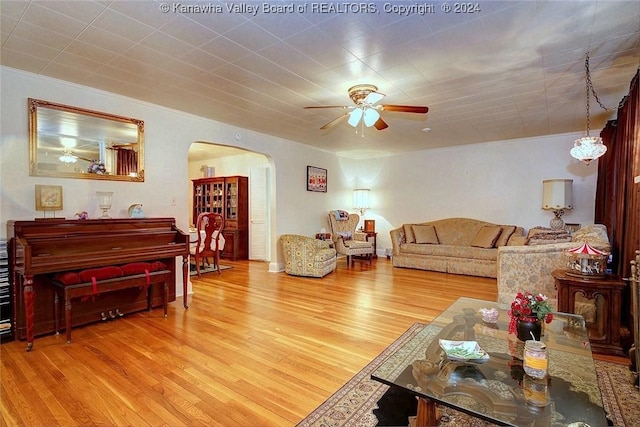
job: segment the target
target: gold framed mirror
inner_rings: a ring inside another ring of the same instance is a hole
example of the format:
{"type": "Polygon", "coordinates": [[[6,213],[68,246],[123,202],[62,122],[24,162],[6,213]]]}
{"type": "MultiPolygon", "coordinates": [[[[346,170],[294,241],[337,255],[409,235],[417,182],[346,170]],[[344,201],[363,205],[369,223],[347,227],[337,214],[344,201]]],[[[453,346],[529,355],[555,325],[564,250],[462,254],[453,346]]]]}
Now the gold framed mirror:
{"type": "Polygon", "coordinates": [[[30,176],[38,176],[144,182],[144,121],[31,98],[28,98],[29,116],[29,140],[30,176]]]}

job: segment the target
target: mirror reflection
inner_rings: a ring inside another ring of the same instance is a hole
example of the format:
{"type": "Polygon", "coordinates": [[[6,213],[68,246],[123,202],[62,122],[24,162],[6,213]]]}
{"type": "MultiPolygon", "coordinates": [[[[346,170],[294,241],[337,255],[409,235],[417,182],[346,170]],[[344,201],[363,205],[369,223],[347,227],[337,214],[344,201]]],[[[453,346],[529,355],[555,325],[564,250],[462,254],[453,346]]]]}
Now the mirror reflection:
{"type": "Polygon", "coordinates": [[[29,98],[30,176],[41,176],[97,179],[144,182],[143,142],[144,121],[29,98]]]}

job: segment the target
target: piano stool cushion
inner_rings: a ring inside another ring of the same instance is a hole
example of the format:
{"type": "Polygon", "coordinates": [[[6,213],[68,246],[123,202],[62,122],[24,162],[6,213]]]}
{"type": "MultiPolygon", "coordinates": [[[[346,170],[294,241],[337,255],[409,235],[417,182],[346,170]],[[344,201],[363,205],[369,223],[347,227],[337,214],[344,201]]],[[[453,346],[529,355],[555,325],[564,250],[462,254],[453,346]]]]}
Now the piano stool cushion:
{"type": "Polygon", "coordinates": [[[158,260],[153,262],[140,262],[132,263],[121,266],[123,273],[125,276],[145,273],[145,271],[151,272],[166,269],[166,265],[158,260]]]}
{"type": "Polygon", "coordinates": [[[76,272],[72,271],[56,273],[53,278],[58,282],[66,286],[87,282],[91,282],[94,277],[97,281],[132,275],[141,274],[147,271],[151,272],[166,269],[166,265],[158,260],[151,262],[141,262],[131,263],[120,266],[111,266],[82,270],[76,272]]]}

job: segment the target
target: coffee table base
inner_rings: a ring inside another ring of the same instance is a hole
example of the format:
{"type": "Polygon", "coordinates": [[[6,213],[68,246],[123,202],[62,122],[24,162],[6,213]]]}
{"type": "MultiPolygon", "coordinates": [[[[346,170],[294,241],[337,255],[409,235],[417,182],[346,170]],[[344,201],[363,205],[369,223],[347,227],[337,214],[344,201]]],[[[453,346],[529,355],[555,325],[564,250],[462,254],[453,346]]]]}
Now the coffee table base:
{"type": "Polygon", "coordinates": [[[413,427],[427,427],[434,426],[438,425],[438,421],[436,405],[434,401],[420,397],[418,400],[417,414],[415,418],[415,424],[410,425],[413,427]]]}

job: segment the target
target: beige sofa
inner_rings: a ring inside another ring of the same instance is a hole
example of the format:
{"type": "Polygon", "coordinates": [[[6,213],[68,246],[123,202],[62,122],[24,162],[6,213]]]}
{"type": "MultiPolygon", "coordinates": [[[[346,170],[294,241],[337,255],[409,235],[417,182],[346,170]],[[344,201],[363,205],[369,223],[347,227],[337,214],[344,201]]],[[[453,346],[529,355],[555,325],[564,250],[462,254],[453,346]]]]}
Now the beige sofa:
{"type": "Polygon", "coordinates": [[[497,278],[497,269],[498,247],[509,244],[510,240],[524,236],[524,228],[513,225],[500,225],[469,218],[451,218],[415,224],[405,224],[401,227],[390,231],[392,246],[392,262],[395,267],[412,268],[458,274],[497,278]]]}
{"type": "Polygon", "coordinates": [[[555,281],[551,274],[554,270],[566,268],[567,261],[566,250],[578,247],[587,242],[593,247],[602,251],[611,252],[606,226],[599,224],[584,227],[574,232],[570,242],[565,242],[531,245],[531,241],[527,245],[509,246],[503,246],[498,249],[497,281],[499,302],[510,304],[517,292],[523,290],[535,293],[542,293],[548,296],[553,307],[557,307],[557,292],[555,288],[555,281]]]}

